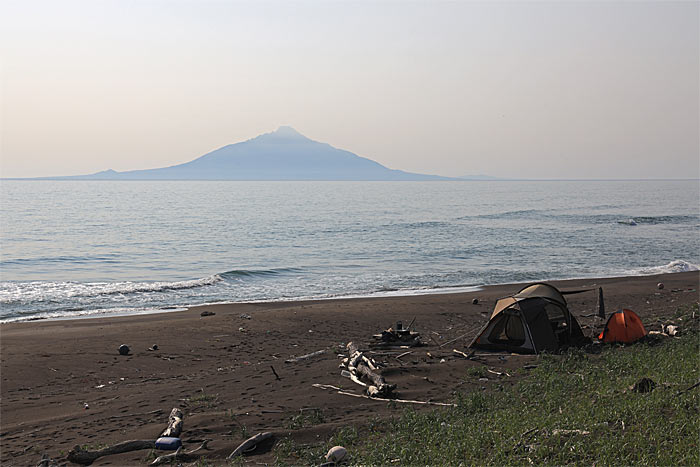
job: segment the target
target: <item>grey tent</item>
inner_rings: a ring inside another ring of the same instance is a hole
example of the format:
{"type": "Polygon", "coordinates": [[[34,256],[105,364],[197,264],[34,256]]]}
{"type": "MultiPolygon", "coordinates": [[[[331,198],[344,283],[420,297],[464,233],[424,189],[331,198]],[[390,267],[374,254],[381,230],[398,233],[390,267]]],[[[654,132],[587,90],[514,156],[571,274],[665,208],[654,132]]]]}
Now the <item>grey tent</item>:
{"type": "Polygon", "coordinates": [[[583,334],[579,324],[569,310],[565,299],[559,290],[549,284],[537,283],[526,286],[514,295],[498,300],[489,321],[472,342],[470,347],[497,350],[505,350],[522,353],[554,352],[572,345],[580,345],[588,340],[583,334]]]}

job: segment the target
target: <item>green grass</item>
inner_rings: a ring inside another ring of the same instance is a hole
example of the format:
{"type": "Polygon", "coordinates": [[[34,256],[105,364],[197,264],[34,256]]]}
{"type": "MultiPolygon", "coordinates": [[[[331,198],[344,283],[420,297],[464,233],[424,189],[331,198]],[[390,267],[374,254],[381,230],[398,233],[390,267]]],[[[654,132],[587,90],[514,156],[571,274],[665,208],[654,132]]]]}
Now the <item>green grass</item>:
{"type": "MultiPolygon", "coordinates": [[[[418,412],[408,409],[395,419],[374,421],[367,426],[348,428],[337,433],[323,445],[296,447],[288,443],[278,454],[278,463],[313,463],[318,461],[330,446],[341,444],[349,450],[352,464],[373,465],[525,465],[530,463],[552,465],[700,465],[700,388],[677,394],[700,380],[700,334],[698,330],[698,309],[696,305],[680,310],[675,319],[683,331],[679,339],[664,338],[623,346],[604,346],[601,352],[596,354],[575,350],[565,354],[540,356],[538,365],[513,386],[491,391],[479,391],[457,396],[457,408],[418,412]],[[643,377],[651,378],[657,385],[652,392],[644,394],[628,389],[643,377]]],[[[465,370],[465,377],[473,379],[476,375],[465,370]]]]}
{"type": "Polygon", "coordinates": [[[211,408],[215,407],[218,403],[218,394],[206,394],[202,388],[201,394],[192,397],[187,399],[186,403],[193,408],[211,408]]]}
{"type": "Polygon", "coordinates": [[[323,423],[325,420],[322,411],[317,408],[311,408],[313,409],[302,410],[297,414],[291,416],[287,424],[287,428],[291,429],[295,429],[317,425],[323,423]]]}

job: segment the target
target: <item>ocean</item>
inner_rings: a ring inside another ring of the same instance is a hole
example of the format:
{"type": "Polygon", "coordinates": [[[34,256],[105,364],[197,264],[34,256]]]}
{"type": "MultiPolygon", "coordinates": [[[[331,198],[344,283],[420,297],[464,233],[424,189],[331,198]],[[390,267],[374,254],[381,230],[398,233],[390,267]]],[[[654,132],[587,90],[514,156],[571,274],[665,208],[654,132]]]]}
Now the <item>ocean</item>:
{"type": "Polygon", "coordinates": [[[141,313],[178,309],[197,304],[413,294],[467,290],[491,284],[573,278],[622,276],[697,270],[700,263],[700,184],[696,181],[517,181],[391,182],[35,181],[5,180],[0,183],[0,322],[141,313]]]}

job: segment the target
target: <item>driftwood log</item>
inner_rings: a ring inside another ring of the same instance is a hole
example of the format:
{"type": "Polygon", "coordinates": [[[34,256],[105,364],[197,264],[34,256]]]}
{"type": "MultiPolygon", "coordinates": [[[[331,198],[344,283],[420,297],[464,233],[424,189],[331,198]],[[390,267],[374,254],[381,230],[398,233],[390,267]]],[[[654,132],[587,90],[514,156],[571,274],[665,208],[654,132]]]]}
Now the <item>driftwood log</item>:
{"type": "Polygon", "coordinates": [[[353,342],[348,342],[347,347],[350,354],[348,365],[348,371],[358,379],[362,376],[371,382],[366,391],[369,396],[374,397],[390,397],[397,386],[393,384],[387,384],[383,377],[374,371],[377,368],[373,361],[365,356],[353,342]]]}
{"type": "Polygon", "coordinates": [[[79,445],[74,446],[67,455],[67,460],[74,463],[82,465],[90,465],[99,458],[106,456],[128,452],[137,450],[150,449],[155,449],[155,440],[131,440],[123,442],[101,449],[94,451],[89,451],[84,449],[79,445]]]}
{"type": "MultiPolygon", "coordinates": [[[[155,439],[153,440],[132,440],[126,441],[94,451],[84,449],[79,445],[74,446],[69,452],[66,459],[71,462],[82,465],[89,465],[101,457],[133,451],[147,449],[155,449],[155,439]]],[[[179,408],[173,408],[169,417],[169,422],[168,426],[161,436],[167,436],[178,437],[182,431],[183,423],[183,415],[179,408]]]]}
{"type": "Polygon", "coordinates": [[[238,446],[226,459],[229,460],[235,458],[235,457],[253,449],[260,443],[272,437],[274,433],[268,432],[262,432],[264,433],[259,433],[252,437],[248,439],[238,446]]]}
{"type": "Polygon", "coordinates": [[[204,440],[199,447],[189,452],[183,451],[182,447],[179,448],[173,453],[157,457],[150,465],[154,466],[175,461],[190,462],[196,462],[202,454],[198,454],[199,451],[206,450],[208,449],[207,444],[210,440],[204,440]]]}
{"type": "Polygon", "coordinates": [[[163,432],[161,435],[163,437],[179,437],[182,431],[183,427],[183,416],[182,411],[178,408],[173,408],[170,414],[168,427],[163,432]]]}

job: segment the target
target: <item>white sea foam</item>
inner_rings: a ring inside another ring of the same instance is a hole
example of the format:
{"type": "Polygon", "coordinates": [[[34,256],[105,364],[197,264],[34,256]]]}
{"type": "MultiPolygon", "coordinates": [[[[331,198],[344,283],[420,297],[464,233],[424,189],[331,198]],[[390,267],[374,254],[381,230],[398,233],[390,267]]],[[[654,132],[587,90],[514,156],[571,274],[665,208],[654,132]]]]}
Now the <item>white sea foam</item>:
{"type": "Polygon", "coordinates": [[[661,266],[649,267],[635,269],[630,272],[634,275],[650,275],[672,273],[676,273],[694,271],[700,270],[700,266],[683,260],[675,260],[667,264],[661,266]]]}
{"type": "Polygon", "coordinates": [[[170,307],[166,309],[158,308],[130,308],[116,307],[110,308],[86,310],[58,311],[41,312],[23,316],[15,316],[3,319],[0,319],[0,323],[23,322],[29,321],[44,320],[83,319],[135,315],[183,311],[187,309],[184,307],[170,307]]]}
{"type": "Polygon", "coordinates": [[[164,281],[158,282],[91,282],[87,283],[71,282],[0,282],[0,304],[6,304],[20,302],[32,302],[59,301],[67,299],[83,297],[96,297],[108,295],[126,295],[150,292],[154,293],[175,290],[190,289],[214,284],[223,280],[218,274],[199,279],[169,282],[164,281]]]}

